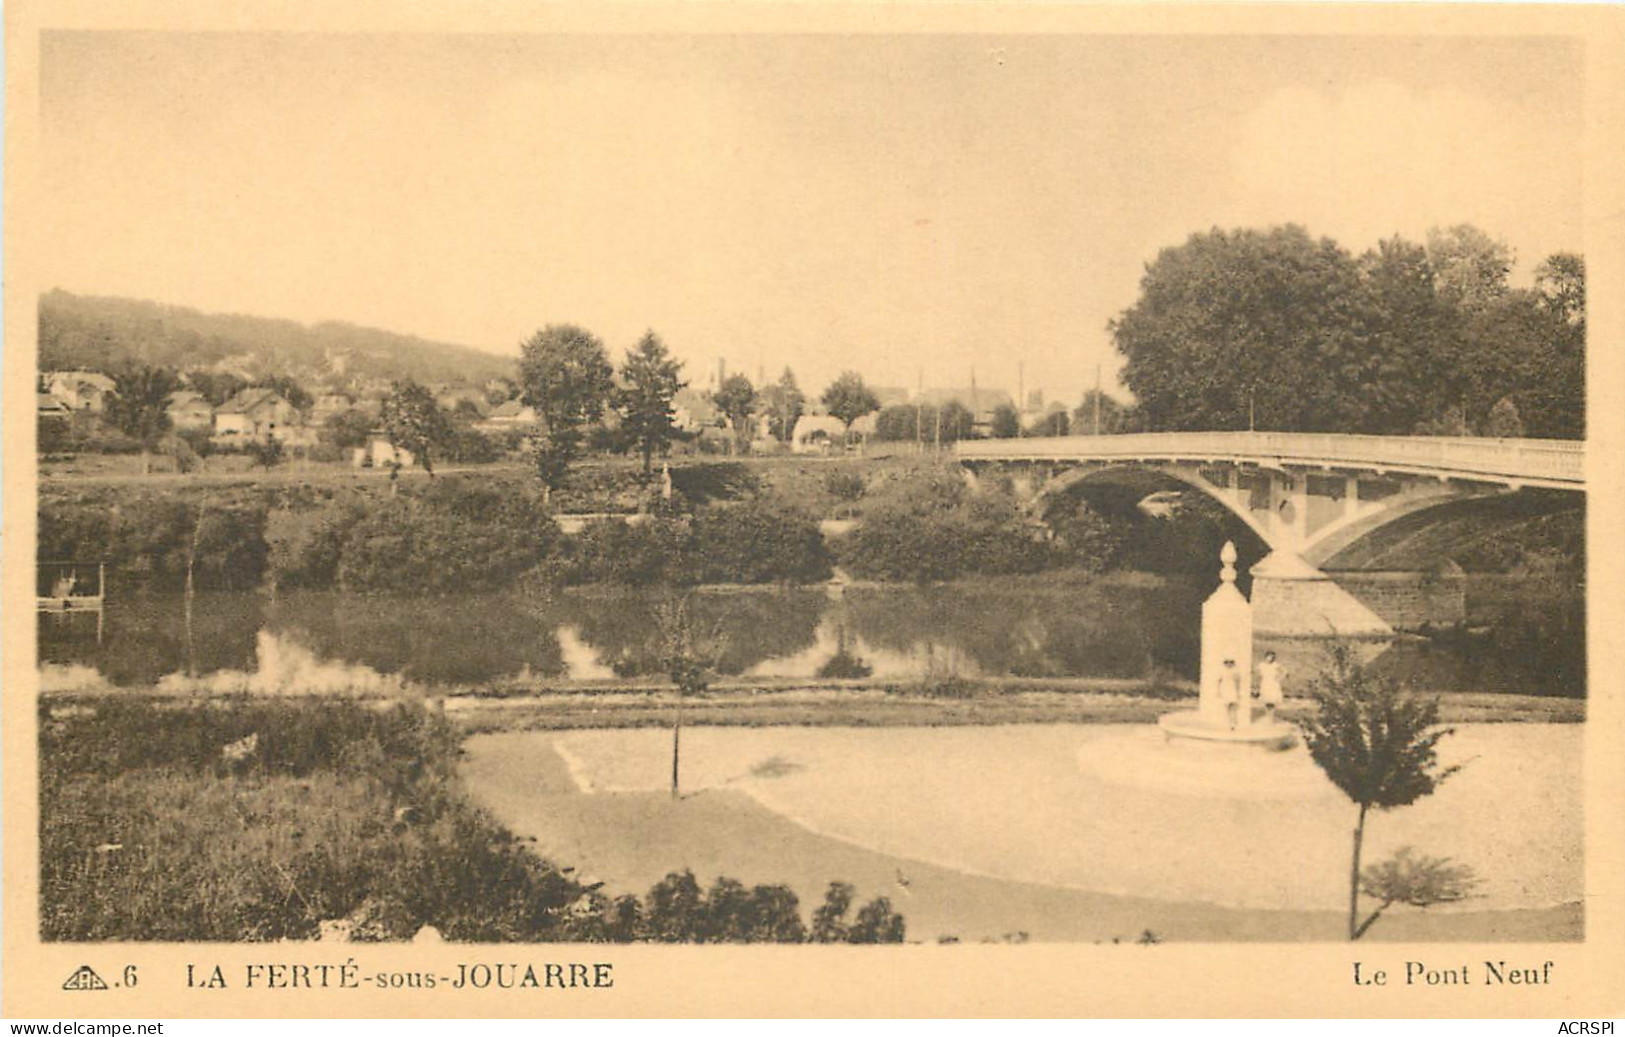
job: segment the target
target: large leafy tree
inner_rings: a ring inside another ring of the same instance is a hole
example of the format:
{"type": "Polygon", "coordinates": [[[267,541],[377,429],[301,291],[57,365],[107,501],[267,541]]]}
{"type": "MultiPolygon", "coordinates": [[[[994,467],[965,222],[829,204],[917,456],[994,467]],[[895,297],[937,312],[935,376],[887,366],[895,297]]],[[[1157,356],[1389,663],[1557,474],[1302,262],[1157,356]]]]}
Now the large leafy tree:
{"type": "Polygon", "coordinates": [[[867,386],[860,374],[853,371],[845,371],[826,388],[821,398],[829,413],[844,423],[849,433],[851,425],[859,418],[880,408],[878,397],[867,386]]]}
{"type": "Polygon", "coordinates": [[[579,451],[582,426],[600,417],[614,390],[613,370],[602,342],[586,330],[571,324],[547,325],[522,344],[520,366],[521,400],[536,410],[541,428],[532,441],[537,471],[548,496],[561,485],[579,451]]]}
{"type": "Polygon", "coordinates": [[[1528,436],[1578,438],[1585,434],[1584,370],[1585,350],[1583,325],[1570,325],[1534,291],[1513,289],[1467,317],[1458,380],[1460,387],[1458,399],[1472,428],[1482,430],[1492,409],[1502,398],[1510,398],[1516,406],[1528,436]]]}
{"type": "Polygon", "coordinates": [[[1430,793],[1460,768],[1438,766],[1437,744],[1453,730],[1438,725],[1438,700],[1408,694],[1392,678],[1377,678],[1352,663],[1347,645],[1335,647],[1332,671],[1310,689],[1317,710],[1301,724],[1309,754],[1333,783],[1359,808],[1353,833],[1348,930],[1351,941],[1358,938],[1370,924],[1360,925],[1359,896],[1362,889],[1361,852],[1368,812],[1374,808],[1384,811],[1411,804],[1430,793]]]}
{"type": "Polygon", "coordinates": [[[913,441],[920,437],[919,428],[929,428],[935,417],[935,408],[911,404],[894,404],[882,408],[877,417],[875,435],[878,440],[885,442],[913,441]]]}
{"type": "Polygon", "coordinates": [[[1468,311],[1482,309],[1508,292],[1508,281],[1514,260],[1513,252],[1506,243],[1468,223],[1451,227],[1431,229],[1427,239],[1427,256],[1435,275],[1440,295],[1468,311]]]}
{"type": "Polygon", "coordinates": [[[329,415],[325,420],[318,434],[321,441],[339,450],[348,450],[365,446],[375,425],[374,418],[355,407],[329,415]]]}
{"type": "Polygon", "coordinates": [[[665,345],[653,330],[649,330],[628,353],[622,365],[619,401],[624,417],[623,426],[639,448],[645,473],[651,471],[653,453],[665,450],[676,434],[673,401],[677,393],[687,384],[681,377],[682,363],[671,357],[665,345]]]}
{"type": "Polygon", "coordinates": [[[1393,237],[1356,260],[1328,239],[1313,240],[1300,227],[1208,232],[1162,252],[1146,271],[1139,300],[1110,325],[1117,346],[1127,359],[1122,380],[1138,396],[1137,422],[1152,430],[1264,429],[1412,434],[1486,430],[1491,409],[1502,399],[1512,399],[1530,436],[1583,436],[1584,416],[1583,264],[1577,256],[1556,255],[1540,266],[1536,291],[1509,288],[1510,249],[1475,227],[1463,225],[1432,232],[1425,247],[1393,237]]]}
{"type": "Polygon", "coordinates": [[[1192,236],[1183,246],[1165,249],[1144,273],[1139,301],[1110,324],[1117,348],[1127,358],[1121,378],[1138,399],[1147,427],[1159,430],[1246,429],[1251,417],[1258,428],[1284,430],[1347,430],[1360,425],[1364,397],[1358,383],[1366,371],[1357,319],[1360,278],[1354,259],[1328,239],[1314,240],[1299,226],[1268,230],[1213,231],[1192,236]]]}
{"type": "Polygon", "coordinates": [[[737,447],[742,451],[746,448],[751,437],[750,419],[757,409],[758,395],[750,380],[742,374],[734,374],[723,380],[713,395],[713,401],[726,417],[733,431],[737,447]]]}
{"type": "Polygon", "coordinates": [[[991,420],[991,435],[995,438],[1015,438],[1020,436],[1022,431],[1020,417],[1015,407],[1009,404],[1002,404],[994,409],[991,420]]]}
{"type": "MultiPolygon", "coordinates": [[[[383,401],[380,422],[391,447],[409,452],[432,478],[433,474],[433,455],[449,443],[453,434],[450,419],[427,388],[412,380],[393,383],[391,392],[383,401]]],[[[398,477],[399,461],[391,464],[391,479],[398,477]]]]}
{"type": "Polygon", "coordinates": [[[1566,324],[1579,327],[1583,333],[1586,316],[1585,268],[1584,258],[1576,253],[1560,252],[1550,256],[1535,268],[1535,285],[1545,305],[1566,324]]]}
{"type": "Polygon", "coordinates": [[[768,416],[770,434],[785,444],[790,441],[795,425],[805,409],[805,399],[791,370],[787,365],[778,381],[763,387],[760,393],[759,410],[768,416]]]}
{"type": "Polygon", "coordinates": [[[1460,400],[1464,317],[1461,308],[1440,294],[1432,261],[1424,247],[1397,237],[1382,241],[1359,260],[1363,281],[1359,319],[1366,340],[1358,361],[1358,387],[1363,403],[1358,430],[1381,433],[1410,433],[1426,422],[1438,423],[1446,409],[1460,400]]]}
{"type": "Polygon", "coordinates": [[[1556,253],[1536,267],[1536,290],[1540,305],[1550,319],[1547,333],[1541,338],[1536,377],[1525,390],[1519,403],[1528,434],[1583,439],[1586,427],[1585,401],[1586,323],[1585,263],[1581,256],[1571,253],[1556,253]]]}
{"type": "Polygon", "coordinates": [[[974,434],[974,416],[968,407],[955,400],[949,400],[933,415],[928,411],[924,417],[925,425],[924,431],[926,438],[942,443],[950,443],[972,438],[974,434]]]}
{"type": "Polygon", "coordinates": [[[114,390],[106,402],[105,417],[108,422],[140,445],[142,470],[144,474],[150,471],[150,456],[172,424],[167,412],[170,396],[182,385],[175,371],[166,368],[143,365],[124,369],[113,376],[114,390]]]}

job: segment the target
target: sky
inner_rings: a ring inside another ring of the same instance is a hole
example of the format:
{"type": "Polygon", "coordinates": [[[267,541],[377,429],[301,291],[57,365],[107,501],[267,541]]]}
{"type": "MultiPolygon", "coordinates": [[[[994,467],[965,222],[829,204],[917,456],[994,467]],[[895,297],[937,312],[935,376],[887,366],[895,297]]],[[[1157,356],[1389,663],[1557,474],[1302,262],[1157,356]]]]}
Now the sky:
{"type": "Polygon", "coordinates": [[[43,39],[40,106],[45,216],[53,244],[41,270],[46,286],[310,322],[334,318],[517,356],[520,341],[547,323],[576,322],[597,334],[617,360],[647,328],[656,329],[700,385],[717,365],[774,378],[787,364],[814,393],[849,367],[878,385],[1032,388],[1069,403],[1118,368],[1107,323],[1135,301],[1144,267],[1162,250],[1210,228],[1299,223],[1357,253],[1396,233],[1421,241],[1430,227],[1470,222],[1509,242],[1518,257],[1517,281],[1554,250],[1581,251],[1581,46],[1565,38],[993,35],[374,35],[50,32],[43,39]]]}

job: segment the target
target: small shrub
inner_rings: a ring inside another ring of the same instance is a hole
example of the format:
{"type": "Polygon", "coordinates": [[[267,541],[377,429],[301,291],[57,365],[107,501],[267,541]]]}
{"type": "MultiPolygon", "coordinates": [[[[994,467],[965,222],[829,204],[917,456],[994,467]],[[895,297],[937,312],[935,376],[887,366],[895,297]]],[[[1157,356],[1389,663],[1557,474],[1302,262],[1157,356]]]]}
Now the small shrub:
{"type": "Polygon", "coordinates": [[[869,677],[873,672],[872,667],[856,656],[848,652],[843,645],[833,656],[822,664],[817,672],[816,676],[823,679],[860,679],[869,677]]]}
{"type": "Polygon", "coordinates": [[[342,544],[337,577],[343,590],[439,593],[488,590],[506,587],[559,550],[561,534],[541,501],[519,494],[476,486],[454,479],[443,479],[421,494],[401,494],[372,508],[348,529],[342,544]]]}
{"type": "Polygon", "coordinates": [[[1438,727],[1438,701],[1409,694],[1393,680],[1374,677],[1353,663],[1348,644],[1333,646],[1332,673],[1315,681],[1309,692],[1317,708],[1315,715],[1300,722],[1310,756],[1333,783],[1359,807],[1353,838],[1353,861],[1348,920],[1349,940],[1358,940],[1376,916],[1360,924],[1358,917],[1358,898],[1361,887],[1360,853],[1369,809],[1387,810],[1410,804],[1427,795],[1460,767],[1438,767],[1436,745],[1454,729],[1438,727]]]}
{"type": "Polygon", "coordinates": [[[1049,546],[1021,515],[1011,497],[993,490],[971,493],[934,483],[922,486],[920,494],[891,499],[870,508],[862,524],[839,540],[836,549],[842,565],[861,578],[926,582],[975,575],[1034,573],[1048,567],[1054,560],[1049,546]]]}
{"type": "Polygon", "coordinates": [[[291,588],[326,589],[336,583],[343,544],[350,530],[366,513],[359,501],[333,502],[326,507],[300,509],[282,508],[269,513],[265,526],[270,574],[277,586],[291,588]]]}
{"type": "Polygon", "coordinates": [[[503,451],[499,443],[475,429],[463,427],[453,430],[443,448],[446,460],[458,464],[485,464],[497,461],[502,457],[503,451]]]}
{"type": "Polygon", "coordinates": [[[1436,904],[1456,902],[1471,896],[1478,885],[1477,877],[1471,868],[1454,864],[1447,858],[1414,855],[1411,847],[1405,846],[1389,859],[1366,869],[1360,879],[1360,891],[1377,902],[1377,906],[1356,931],[1356,938],[1370,928],[1386,909],[1396,904],[1425,908],[1436,904]]]}
{"type": "Polygon", "coordinates": [[[698,511],[689,530],[689,548],[697,571],[684,574],[683,582],[722,583],[816,582],[828,579],[832,571],[832,559],[816,522],[800,512],[761,498],[730,505],[715,505],[698,511]]]}
{"type": "Polygon", "coordinates": [[[824,490],[839,501],[846,503],[854,503],[863,498],[867,489],[867,484],[862,475],[855,472],[836,470],[828,473],[824,480],[824,490]]]}
{"type": "Polygon", "coordinates": [[[654,518],[636,525],[617,519],[595,519],[566,542],[564,569],[566,581],[577,584],[603,582],[634,586],[649,586],[674,580],[676,574],[685,569],[686,532],[678,522],[664,518],[654,518]]]}
{"type": "Polygon", "coordinates": [[[700,506],[711,502],[740,500],[758,493],[761,488],[760,480],[749,468],[737,462],[712,462],[671,467],[670,472],[674,489],[695,506],[700,506]]]}
{"type": "Polygon", "coordinates": [[[245,448],[246,453],[250,456],[255,464],[263,468],[268,469],[284,461],[285,452],[283,444],[280,439],[268,438],[267,439],[250,441],[245,448]]]}

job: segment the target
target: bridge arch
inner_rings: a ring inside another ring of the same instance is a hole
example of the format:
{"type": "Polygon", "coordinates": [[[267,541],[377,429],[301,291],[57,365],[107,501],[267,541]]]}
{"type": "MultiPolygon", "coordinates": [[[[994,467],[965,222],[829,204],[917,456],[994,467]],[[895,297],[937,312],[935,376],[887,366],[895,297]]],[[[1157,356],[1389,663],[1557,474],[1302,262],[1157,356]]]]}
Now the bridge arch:
{"type": "Polygon", "coordinates": [[[1199,475],[1178,466],[1140,463],[1112,463],[1100,466],[1079,466],[1052,473],[1035,491],[1032,504],[1035,509],[1041,510],[1047,503],[1082,485],[1093,483],[1109,484],[1128,475],[1150,474],[1185,487],[1199,490],[1225,507],[1226,511],[1249,528],[1268,546],[1270,541],[1265,524],[1247,508],[1240,506],[1233,495],[1214,493],[1215,488],[1199,475]]]}
{"type": "Polygon", "coordinates": [[[1516,486],[1430,476],[1393,479],[1385,473],[1363,473],[1324,469],[1296,469],[1280,466],[1140,460],[1013,462],[992,465],[979,460],[967,462],[967,468],[1017,468],[1012,483],[1031,511],[1040,511],[1052,500],[1074,488],[1092,483],[1123,484],[1138,476],[1152,477],[1164,485],[1198,490],[1222,506],[1262,540],[1272,552],[1289,555],[1317,570],[1338,554],[1394,522],[1457,502],[1516,493],[1516,486]]]}

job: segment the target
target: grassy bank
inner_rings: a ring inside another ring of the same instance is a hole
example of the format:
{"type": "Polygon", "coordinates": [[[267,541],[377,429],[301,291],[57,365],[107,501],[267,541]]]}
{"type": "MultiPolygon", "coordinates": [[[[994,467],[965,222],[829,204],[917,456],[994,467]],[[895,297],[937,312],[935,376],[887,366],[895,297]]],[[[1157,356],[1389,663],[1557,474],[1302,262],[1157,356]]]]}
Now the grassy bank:
{"type": "MultiPolygon", "coordinates": [[[[951,686],[876,685],[868,682],[820,683],[786,682],[770,689],[761,685],[724,687],[681,701],[683,724],[736,727],[931,727],[1027,724],[1151,724],[1169,710],[1194,707],[1195,691],[1171,685],[1148,689],[1142,682],[1057,682],[994,681],[957,683],[951,686]]],[[[463,697],[446,700],[447,715],[468,731],[564,730],[598,728],[670,727],[680,705],[675,693],[663,688],[598,687],[590,691],[504,697],[463,697]]],[[[1441,717],[1444,723],[1579,723],[1585,721],[1584,701],[1499,693],[1441,693],[1441,717]]],[[[1305,700],[1289,700],[1281,710],[1282,719],[1297,720],[1310,708],[1305,700]]]]}
{"type": "Polygon", "coordinates": [[[669,875],[643,896],[602,897],[568,868],[542,859],[467,799],[455,771],[462,736],[445,718],[415,703],[332,700],[165,700],[142,696],[90,696],[45,701],[40,710],[41,822],[41,936],[47,940],[237,941],[328,938],[407,940],[427,926],[456,941],[661,941],[890,942],[903,938],[903,921],[882,898],[849,913],[851,889],[835,881],[822,906],[805,917],[794,893],[779,886],[744,886],[720,877],[707,891],[686,871],[669,875]]]}

